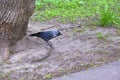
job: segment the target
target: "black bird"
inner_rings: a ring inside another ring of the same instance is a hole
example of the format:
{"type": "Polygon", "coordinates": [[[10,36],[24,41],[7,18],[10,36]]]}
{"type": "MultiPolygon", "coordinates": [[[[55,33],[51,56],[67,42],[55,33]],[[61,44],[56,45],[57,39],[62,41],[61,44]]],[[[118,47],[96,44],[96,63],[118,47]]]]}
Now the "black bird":
{"type": "Polygon", "coordinates": [[[49,40],[54,38],[62,34],[57,30],[52,30],[50,31],[45,31],[32,34],[29,35],[31,36],[35,36],[41,38],[46,41],[50,41],[49,40]]]}
{"type": "Polygon", "coordinates": [[[47,45],[50,45],[51,47],[49,40],[50,40],[60,35],[63,35],[59,32],[61,31],[56,30],[52,30],[50,31],[45,31],[32,34],[29,35],[31,36],[35,36],[39,38],[41,38],[49,44],[47,45]]]}

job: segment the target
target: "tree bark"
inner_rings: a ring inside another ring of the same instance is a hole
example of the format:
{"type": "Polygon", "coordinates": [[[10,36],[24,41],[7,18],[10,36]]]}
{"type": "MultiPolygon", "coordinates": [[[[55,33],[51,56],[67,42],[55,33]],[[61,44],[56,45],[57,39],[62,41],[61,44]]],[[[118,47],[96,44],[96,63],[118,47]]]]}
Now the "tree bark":
{"type": "Polygon", "coordinates": [[[10,56],[9,57],[10,53],[9,49],[11,47],[9,46],[15,45],[18,40],[22,39],[25,34],[26,34],[28,22],[29,18],[33,13],[35,6],[35,0],[0,0],[0,54],[2,55],[2,59],[5,60],[7,60],[10,56]]]}

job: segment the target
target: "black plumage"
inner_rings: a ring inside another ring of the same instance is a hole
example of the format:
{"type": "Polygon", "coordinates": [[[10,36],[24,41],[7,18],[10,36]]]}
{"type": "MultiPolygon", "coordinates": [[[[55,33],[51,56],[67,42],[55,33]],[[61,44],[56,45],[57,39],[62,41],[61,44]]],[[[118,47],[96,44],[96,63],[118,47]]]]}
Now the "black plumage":
{"type": "Polygon", "coordinates": [[[45,31],[32,34],[29,35],[31,36],[35,36],[41,38],[46,41],[48,41],[60,35],[61,35],[60,31],[56,30],[52,30],[50,31],[45,31]]]}

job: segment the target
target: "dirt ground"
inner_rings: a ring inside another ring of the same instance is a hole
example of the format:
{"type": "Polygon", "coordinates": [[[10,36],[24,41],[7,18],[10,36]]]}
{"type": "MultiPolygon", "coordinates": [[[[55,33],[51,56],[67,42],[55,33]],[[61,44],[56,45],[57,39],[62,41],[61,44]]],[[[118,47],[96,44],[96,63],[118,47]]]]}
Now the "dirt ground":
{"type": "Polygon", "coordinates": [[[19,41],[17,45],[16,45],[11,48],[11,53],[12,51],[11,57],[9,61],[5,63],[1,62],[0,65],[0,80],[2,79],[9,80],[48,80],[55,77],[61,76],[80,71],[85,70],[92,67],[95,67],[109,63],[120,59],[120,32],[118,29],[111,27],[104,28],[99,26],[99,27],[89,25],[89,26],[82,25],[82,22],[70,23],[59,23],[53,20],[54,21],[44,22],[29,22],[29,25],[27,33],[23,40],[19,41]],[[30,37],[28,36],[29,34],[45,30],[49,30],[52,29],[58,29],[61,31],[62,35],[58,37],[51,40],[52,44],[53,44],[54,48],[52,49],[41,39],[34,37],[30,37]]]}

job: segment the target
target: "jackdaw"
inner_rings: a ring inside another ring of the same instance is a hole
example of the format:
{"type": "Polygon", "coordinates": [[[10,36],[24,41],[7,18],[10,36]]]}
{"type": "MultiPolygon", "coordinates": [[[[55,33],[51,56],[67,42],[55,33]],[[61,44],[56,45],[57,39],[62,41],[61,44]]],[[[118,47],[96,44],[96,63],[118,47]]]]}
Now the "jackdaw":
{"type": "Polygon", "coordinates": [[[50,42],[48,41],[60,35],[63,35],[59,32],[61,31],[55,30],[49,30],[51,31],[46,31],[35,33],[29,35],[31,36],[35,36],[39,38],[41,38],[45,41],[47,42],[50,47],[52,46],[50,42]]]}

